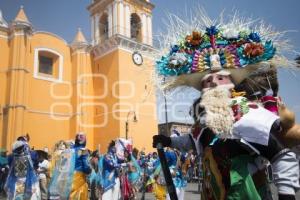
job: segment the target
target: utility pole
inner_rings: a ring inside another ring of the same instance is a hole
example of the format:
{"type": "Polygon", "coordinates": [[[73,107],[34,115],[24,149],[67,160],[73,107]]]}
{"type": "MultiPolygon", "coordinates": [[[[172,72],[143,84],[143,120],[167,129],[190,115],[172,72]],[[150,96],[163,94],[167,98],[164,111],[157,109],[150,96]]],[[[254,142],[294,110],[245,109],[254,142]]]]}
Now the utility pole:
{"type": "MultiPolygon", "coordinates": [[[[168,112],[167,108],[168,110],[167,103],[167,99],[166,98],[167,92],[166,90],[164,95],[163,93],[164,98],[165,110],[165,118],[166,122],[165,120],[166,128],[166,132],[168,136],[170,136],[170,132],[168,124],[168,112]]],[[[165,76],[163,80],[165,83],[165,76]]]]}

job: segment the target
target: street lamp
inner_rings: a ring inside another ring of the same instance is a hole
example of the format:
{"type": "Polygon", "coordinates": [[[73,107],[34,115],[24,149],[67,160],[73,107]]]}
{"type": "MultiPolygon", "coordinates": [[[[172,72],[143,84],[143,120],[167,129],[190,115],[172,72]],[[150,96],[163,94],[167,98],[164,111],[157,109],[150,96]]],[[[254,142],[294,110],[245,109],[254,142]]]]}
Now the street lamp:
{"type": "Polygon", "coordinates": [[[127,115],[126,121],[125,124],[126,129],[125,132],[125,138],[128,139],[129,124],[129,117],[132,113],[133,115],[133,122],[137,122],[138,121],[136,115],[135,111],[129,111],[127,115]]]}

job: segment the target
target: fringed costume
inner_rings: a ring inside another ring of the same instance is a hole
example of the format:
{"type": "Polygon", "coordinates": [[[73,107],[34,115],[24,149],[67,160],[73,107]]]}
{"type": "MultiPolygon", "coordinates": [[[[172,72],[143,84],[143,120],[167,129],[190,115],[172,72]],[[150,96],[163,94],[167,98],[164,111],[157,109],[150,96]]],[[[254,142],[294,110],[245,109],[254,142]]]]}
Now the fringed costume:
{"type": "Polygon", "coordinates": [[[115,141],[114,143],[114,141],[109,145],[108,152],[99,162],[99,177],[101,186],[103,190],[102,200],[118,200],[120,197],[120,180],[118,176],[118,169],[120,168],[120,164],[118,163],[118,159],[116,155],[115,141]]]}
{"type": "Polygon", "coordinates": [[[49,186],[49,199],[72,199],[83,200],[88,199],[88,186],[86,181],[88,174],[92,171],[88,161],[88,152],[85,148],[86,142],[86,138],[85,134],[80,132],[76,136],[75,140],[75,144],[72,148],[63,150],[57,158],[53,171],[51,180],[49,186]]]}
{"type": "Polygon", "coordinates": [[[9,164],[10,168],[5,187],[7,194],[9,200],[27,200],[29,199],[34,200],[38,200],[41,198],[40,194],[39,185],[39,181],[38,176],[35,171],[34,164],[29,147],[26,141],[20,141],[16,141],[13,145],[13,152],[9,159],[9,164]]]}

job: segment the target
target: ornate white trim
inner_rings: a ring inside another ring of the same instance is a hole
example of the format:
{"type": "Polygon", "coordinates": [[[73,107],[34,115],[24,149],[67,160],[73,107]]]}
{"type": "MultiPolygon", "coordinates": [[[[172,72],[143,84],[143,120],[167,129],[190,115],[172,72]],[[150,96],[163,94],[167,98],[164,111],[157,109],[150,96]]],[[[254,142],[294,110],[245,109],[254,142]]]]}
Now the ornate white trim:
{"type": "Polygon", "coordinates": [[[91,28],[91,33],[92,45],[96,44],[95,43],[95,16],[91,16],[90,18],[91,28]]]}
{"type": "Polygon", "coordinates": [[[76,51],[75,51],[71,54],[72,56],[80,54],[85,55],[89,55],[89,52],[85,50],[78,50],[76,51]]]}
{"type": "Polygon", "coordinates": [[[118,15],[119,13],[119,30],[120,28],[119,33],[123,35],[124,35],[124,17],[125,19],[124,14],[124,6],[123,2],[119,2],[118,4],[119,10],[118,15]]]}
{"type": "Polygon", "coordinates": [[[142,28],[142,42],[148,44],[147,37],[148,39],[148,34],[147,27],[148,29],[147,24],[147,17],[145,13],[143,13],[141,14],[142,28]]]}
{"type": "Polygon", "coordinates": [[[1,35],[0,33],[0,38],[8,39],[10,38],[6,35],[1,35]]]}
{"type": "Polygon", "coordinates": [[[10,28],[15,29],[23,29],[25,31],[29,31],[31,33],[33,31],[33,27],[31,23],[30,22],[22,21],[13,21],[11,25],[10,24],[10,28]]]}
{"type": "Polygon", "coordinates": [[[118,47],[116,46],[114,47],[109,50],[103,52],[99,51],[96,49],[93,50],[95,57],[94,55],[94,60],[97,60],[109,54],[118,49],[118,47]]]}
{"type": "Polygon", "coordinates": [[[10,109],[23,108],[25,111],[27,108],[27,106],[23,104],[8,104],[3,107],[6,109],[10,109]]]}
{"type": "Polygon", "coordinates": [[[38,47],[40,48],[35,48],[34,55],[34,70],[33,77],[37,79],[49,81],[56,82],[62,82],[63,80],[63,55],[58,52],[52,49],[43,47],[38,47]],[[59,57],[58,72],[58,79],[39,75],[38,71],[39,63],[38,57],[39,53],[39,51],[47,51],[52,53],[58,56],[59,57]]]}
{"type": "Polygon", "coordinates": [[[109,33],[108,31],[108,37],[111,37],[113,33],[112,31],[113,25],[113,18],[112,7],[113,5],[111,4],[109,5],[108,6],[108,25],[109,23],[108,27],[109,25],[108,29],[109,33]]]}
{"type": "Polygon", "coordinates": [[[27,33],[23,33],[19,32],[21,33],[12,33],[9,38],[11,39],[12,38],[18,36],[25,36],[26,34],[27,33]]]}
{"type": "Polygon", "coordinates": [[[132,35],[130,35],[131,33],[130,20],[131,10],[130,12],[130,7],[127,3],[125,6],[125,33],[126,31],[125,36],[129,37],[132,35]]]}
{"type": "Polygon", "coordinates": [[[153,44],[152,37],[152,17],[151,15],[147,15],[147,40],[148,38],[147,44],[151,45],[153,44]]]}
{"type": "Polygon", "coordinates": [[[98,12],[95,16],[94,27],[94,34],[95,44],[98,44],[100,40],[100,32],[99,28],[100,29],[99,25],[100,21],[100,16],[101,17],[103,16],[101,14],[101,16],[100,15],[98,12]]]}
{"type": "Polygon", "coordinates": [[[118,29],[119,24],[118,26],[118,4],[119,3],[115,2],[111,5],[113,5],[113,34],[117,34],[118,32],[117,27],[118,29]]]}
{"type": "MultiPolygon", "coordinates": [[[[70,45],[70,46],[72,49],[74,51],[87,52],[87,54],[90,50],[90,45],[86,42],[75,42],[71,44],[70,45]]],[[[74,52],[71,54],[73,55],[74,52]]]]}
{"type": "Polygon", "coordinates": [[[144,53],[142,54],[146,54],[153,55],[153,53],[157,51],[155,48],[149,45],[138,42],[127,37],[119,34],[116,34],[102,43],[93,47],[91,52],[94,56],[95,61],[96,60],[119,48],[130,52],[139,51],[144,53]]]}

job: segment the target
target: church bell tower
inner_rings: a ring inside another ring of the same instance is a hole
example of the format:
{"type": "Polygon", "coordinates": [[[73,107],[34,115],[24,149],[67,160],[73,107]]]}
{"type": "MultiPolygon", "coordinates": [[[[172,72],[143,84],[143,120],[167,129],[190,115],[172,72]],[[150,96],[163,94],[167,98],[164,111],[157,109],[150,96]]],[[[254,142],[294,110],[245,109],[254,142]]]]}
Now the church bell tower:
{"type": "Polygon", "coordinates": [[[152,30],[152,12],[154,5],[147,0],[93,0],[88,7],[90,14],[92,49],[92,58],[93,74],[95,119],[94,142],[95,145],[101,146],[101,151],[104,152],[110,141],[119,137],[132,139],[133,145],[139,149],[145,148],[148,151],[152,150],[151,144],[152,136],[157,133],[156,109],[155,96],[152,84],[150,83],[153,59],[151,56],[157,50],[153,47],[152,30]]]}

